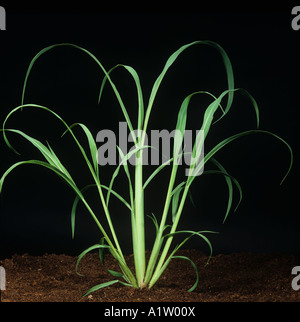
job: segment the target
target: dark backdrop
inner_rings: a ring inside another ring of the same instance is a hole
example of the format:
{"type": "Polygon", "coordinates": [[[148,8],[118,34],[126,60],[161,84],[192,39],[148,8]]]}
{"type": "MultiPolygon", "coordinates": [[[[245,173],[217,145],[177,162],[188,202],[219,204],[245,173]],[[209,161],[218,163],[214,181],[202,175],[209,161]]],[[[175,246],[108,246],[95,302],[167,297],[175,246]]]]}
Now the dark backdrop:
{"type": "MultiPolygon", "coordinates": [[[[7,7],[7,31],[0,31],[0,120],[1,124],[9,111],[20,104],[23,81],[30,61],[39,50],[54,43],[69,42],[84,47],[96,55],[107,69],[119,63],[130,65],[139,73],[146,101],[149,96],[152,85],[170,55],[181,46],[195,40],[212,40],[217,42],[228,52],[234,68],[236,87],[246,89],[257,99],[261,114],[261,129],[277,133],[292,146],[295,156],[294,168],[282,186],[280,182],[289,166],[289,153],[285,146],[270,136],[256,135],[240,139],[219,152],[216,157],[240,183],[243,189],[243,200],[236,213],[231,212],[226,223],[222,225],[228,192],[224,179],[220,176],[203,176],[197,179],[191,189],[195,206],[188,199],[179,229],[213,230],[221,233],[211,236],[215,254],[240,251],[300,253],[299,233],[300,219],[298,208],[298,182],[299,150],[297,129],[299,116],[299,65],[300,33],[291,28],[291,7],[269,7],[266,11],[256,6],[249,8],[207,8],[196,11],[196,7],[185,7],[194,13],[185,13],[180,7],[176,8],[180,13],[108,13],[95,7],[65,8],[52,6],[47,8],[29,7],[25,3],[23,7],[7,7]]],[[[101,236],[95,224],[82,206],[77,209],[75,240],[71,239],[70,215],[74,194],[61,180],[47,170],[32,166],[22,166],[7,177],[0,199],[0,259],[16,253],[42,254],[47,252],[77,254],[87,247],[97,242],[101,236]]],[[[69,123],[78,122],[86,124],[94,134],[105,128],[118,130],[118,122],[125,120],[111,89],[107,86],[100,106],[97,105],[98,92],[103,75],[95,63],[83,53],[71,48],[58,48],[41,57],[34,67],[29,79],[25,102],[49,106],[69,123]]],[[[178,110],[183,99],[193,91],[204,90],[219,95],[226,87],[226,78],[221,59],[212,48],[197,46],[184,53],[169,71],[158,93],[149,125],[150,129],[174,129],[178,110]]],[[[60,138],[64,128],[56,119],[41,111],[25,110],[9,120],[8,127],[20,129],[44,142],[48,141],[81,186],[90,182],[89,174],[72,140],[68,136],[60,138]]],[[[206,151],[225,138],[242,130],[255,129],[255,115],[250,102],[244,96],[237,94],[230,114],[211,129],[206,145],[206,151]]],[[[18,136],[10,134],[11,141],[22,155],[16,155],[0,140],[0,174],[15,162],[40,157],[33,147],[18,136]]],[[[154,180],[146,193],[146,214],[154,213],[159,219],[162,210],[169,172],[167,168],[159,179],[154,180]]],[[[126,252],[131,253],[131,241],[129,215],[119,202],[112,198],[111,209],[116,229],[126,252]]],[[[134,124],[136,124],[137,104],[134,83],[124,71],[118,71],[112,76],[120,91],[134,124]]],[[[192,102],[188,122],[189,129],[200,128],[206,100],[199,97],[192,102]]],[[[151,248],[154,231],[152,221],[146,220],[147,248],[151,248]]],[[[209,250],[204,242],[194,237],[187,247],[209,250]]],[[[112,169],[107,167],[101,169],[104,184],[108,182],[112,169]]],[[[125,177],[120,175],[115,190],[127,189],[125,177]]],[[[94,207],[99,206],[96,195],[92,191],[90,199],[94,207]]],[[[239,199],[235,189],[234,206],[239,199]]],[[[103,217],[103,213],[99,207],[96,214],[103,217]]],[[[152,168],[146,168],[145,177],[151,172],[152,168]]],[[[86,138],[77,132],[83,143],[86,138]]]]}

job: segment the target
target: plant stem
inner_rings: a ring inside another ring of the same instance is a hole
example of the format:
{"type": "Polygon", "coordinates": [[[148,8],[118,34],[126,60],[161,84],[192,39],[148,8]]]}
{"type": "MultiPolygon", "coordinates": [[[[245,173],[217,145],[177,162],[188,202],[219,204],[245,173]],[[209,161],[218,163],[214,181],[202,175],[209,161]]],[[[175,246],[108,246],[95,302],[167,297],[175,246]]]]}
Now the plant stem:
{"type": "MultiPolygon", "coordinates": [[[[149,283],[149,288],[150,288],[154,285],[161,275],[166,267],[165,266],[163,270],[161,269],[164,263],[166,257],[168,253],[170,247],[173,240],[173,236],[169,236],[165,245],[159,261],[157,265],[156,269],[149,283]]],[[[176,231],[179,221],[185,202],[188,193],[189,187],[189,185],[186,185],[183,194],[180,204],[171,229],[170,234],[172,234],[176,231]]]]}
{"type": "Polygon", "coordinates": [[[165,228],[165,226],[171,200],[171,196],[175,182],[176,174],[178,166],[173,166],[168,188],[166,200],[160,225],[155,241],[151,254],[147,268],[147,270],[145,279],[146,285],[150,281],[160,249],[161,249],[162,241],[162,235],[165,228]]]}
{"type": "Polygon", "coordinates": [[[133,235],[133,246],[135,265],[137,281],[140,288],[144,288],[145,265],[146,267],[145,258],[145,245],[144,210],[144,197],[143,184],[142,161],[142,149],[136,153],[135,179],[135,218],[133,218],[135,221],[133,235]]]}

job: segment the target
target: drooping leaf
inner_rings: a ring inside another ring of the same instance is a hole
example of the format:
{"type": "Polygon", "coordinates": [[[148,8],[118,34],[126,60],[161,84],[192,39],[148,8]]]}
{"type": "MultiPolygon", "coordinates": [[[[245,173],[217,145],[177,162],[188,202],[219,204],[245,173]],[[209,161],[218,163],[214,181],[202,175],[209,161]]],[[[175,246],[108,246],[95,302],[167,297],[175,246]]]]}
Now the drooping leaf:
{"type": "Polygon", "coordinates": [[[188,234],[190,235],[186,238],[177,246],[176,247],[172,253],[173,254],[175,254],[190,238],[196,235],[200,237],[206,242],[209,247],[210,251],[210,257],[212,256],[212,252],[213,252],[212,246],[208,238],[204,235],[202,234],[209,233],[217,234],[219,232],[209,231],[197,231],[199,232],[187,230],[183,230],[181,231],[172,232],[164,236],[164,238],[171,237],[172,237],[179,234],[188,234]]]}
{"type": "Polygon", "coordinates": [[[26,161],[21,161],[16,163],[7,169],[0,179],[0,194],[2,189],[4,181],[9,173],[17,167],[21,165],[29,164],[38,165],[42,166],[54,172],[60,177],[79,195],[81,195],[80,191],[75,184],[69,177],[54,166],[45,162],[38,160],[30,160],[26,161]]]}
{"type": "Polygon", "coordinates": [[[220,169],[219,171],[215,170],[209,170],[204,172],[203,174],[219,174],[223,175],[226,181],[228,188],[229,193],[228,202],[226,213],[224,218],[223,223],[225,222],[231,209],[233,197],[233,189],[232,180],[238,189],[240,197],[237,206],[236,206],[234,211],[236,211],[242,200],[242,189],[239,183],[235,178],[228,174],[228,173],[225,169],[216,159],[212,158],[211,157],[211,161],[220,169]]]}
{"type": "Polygon", "coordinates": [[[22,96],[22,106],[24,103],[25,93],[29,76],[32,69],[34,65],[38,58],[47,52],[53,49],[60,47],[69,47],[77,49],[83,52],[93,59],[101,69],[107,78],[112,88],[119,103],[127,123],[130,130],[131,131],[133,131],[133,127],[128,114],[125,106],[119,92],[116,87],[114,83],[112,81],[108,73],[104,67],[96,57],[96,56],[86,49],[77,45],[69,43],[58,43],[60,44],[55,44],[47,47],[38,52],[31,61],[27,70],[24,82],[22,96]]]}
{"type": "Polygon", "coordinates": [[[91,293],[103,288],[108,287],[114,284],[119,283],[121,282],[118,280],[114,280],[112,281],[111,281],[99,284],[89,289],[83,296],[86,296],[90,294],[91,293]]]}
{"type": "Polygon", "coordinates": [[[89,252],[94,250],[97,249],[105,249],[103,248],[109,249],[110,247],[110,246],[102,244],[96,244],[94,245],[89,247],[85,250],[78,256],[78,260],[77,260],[75,269],[77,274],[81,276],[83,276],[82,274],[78,273],[78,266],[83,257],[89,252]]]}
{"type": "Polygon", "coordinates": [[[252,134],[266,134],[272,136],[282,142],[288,149],[290,153],[290,163],[287,171],[282,180],[280,184],[282,184],[288,175],[291,170],[293,163],[293,152],[289,144],[283,139],[274,133],[262,130],[250,130],[248,131],[242,132],[234,135],[222,141],[218,144],[205,155],[204,162],[205,163],[215,154],[221,149],[228,144],[233,141],[244,136],[246,136],[252,134]]]}
{"type": "MultiPolygon", "coordinates": [[[[98,155],[98,152],[95,140],[94,140],[93,136],[90,131],[84,124],[79,123],[75,123],[71,125],[70,128],[71,129],[76,126],[80,126],[83,130],[85,133],[88,140],[90,151],[90,152],[92,159],[95,172],[98,178],[99,176],[98,155]]],[[[63,134],[62,136],[64,136],[66,132],[70,131],[68,130],[66,130],[63,134]]]]}
{"type": "Polygon", "coordinates": [[[199,282],[199,277],[198,270],[194,262],[189,258],[185,256],[174,256],[170,259],[183,259],[189,261],[194,269],[196,274],[196,281],[192,287],[187,291],[189,292],[193,292],[197,286],[199,282]]]}
{"type": "Polygon", "coordinates": [[[159,227],[158,222],[154,214],[152,213],[153,214],[147,216],[152,220],[152,221],[154,224],[156,231],[156,235],[158,232],[159,227]]]}
{"type": "MultiPolygon", "coordinates": [[[[139,77],[136,71],[131,67],[126,65],[120,64],[119,64],[111,68],[106,74],[110,75],[112,71],[119,67],[123,67],[125,69],[130,73],[134,80],[136,85],[137,90],[138,102],[138,122],[137,129],[142,129],[143,122],[144,116],[144,106],[143,95],[139,77]]],[[[104,78],[102,82],[99,94],[98,103],[99,104],[105,84],[107,80],[107,76],[104,76],[104,78]]],[[[132,141],[136,142],[134,137],[132,141]]]]}
{"type": "Polygon", "coordinates": [[[220,54],[222,58],[226,72],[227,78],[228,88],[229,92],[227,104],[225,111],[229,110],[231,105],[233,101],[234,91],[233,93],[234,87],[234,77],[233,72],[232,65],[228,56],[224,49],[218,44],[212,41],[196,41],[188,44],[181,47],[169,57],[161,73],[156,80],[152,88],[150,96],[148,105],[145,116],[144,131],[148,130],[147,129],[148,121],[152,108],[155,99],[159,88],[162,81],[164,77],[169,69],[177,59],[179,55],[189,48],[195,45],[205,45],[210,46],[216,49],[220,54]]]}

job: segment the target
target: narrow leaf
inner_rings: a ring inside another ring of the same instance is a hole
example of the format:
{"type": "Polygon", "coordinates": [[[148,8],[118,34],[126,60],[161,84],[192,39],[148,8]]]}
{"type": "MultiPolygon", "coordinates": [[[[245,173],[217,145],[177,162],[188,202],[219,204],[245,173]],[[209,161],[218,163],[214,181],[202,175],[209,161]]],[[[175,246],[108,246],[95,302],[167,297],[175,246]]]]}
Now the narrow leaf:
{"type": "Polygon", "coordinates": [[[223,223],[226,221],[232,205],[233,195],[233,188],[232,181],[234,182],[239,191],[240,196],[239,201],[234,211],[236,211],[240,204],[242,200],[242,189],[239,183],[235,178],[228,174],[228,173],[225,169],[216,159],[212,158],[211,157],[211,161],[221,170],[219,171],[209,170],[202,174],[222,174],[224,177],[226,181],[228,187],[229,193],[227,209],[223,223]]]}
{"type": "Polygon", "coordinates": [[[89,51],[84,48],[74,44],[68,43],[58,43],[60,44],[55,44],[47,47],[38,52],[31,61],[26,73],[25,79],[23,87],[22,98],[22,104],[24,104],[24,100],[26,88],[29,76],[34,64],[40,56],[53,49],[60,47],[71,47],[79,50],[85,53],[86,54],[96,62],[103,72],[107,78],[112,88],[119,103],[127,123],[129,127],[130,131],[133,131],[133,127],[126,109],[122,99],[115,85],[112,81],[107,71],[106,70],[97,58],[89,51]]]}
{"type": "Polygon", "coordinates": [[[103,288],[108,287],[121,281],[117,280],[114,280],[112,281],[111,281],[97,285],[89,289],[83,296],[86,296],[93,292],[103,288]]]}
{"type": "Polygon", "coordinates": [[[173,194],[172,201],[172,222],[174,223],[175,218],[178,207],[179,200],[180,194],[183,188],[184,187],[180,186],[179,189],[175,189],[177,188],[173,189],[177,191],[173,194]]]}
{"type": "MultiPolygon", "coordinates": [[[[105,248],[101,248],[103,247],[99,248],[99,257],[102,264],[103,266],[105,262],[104,263],[104,258],[105,248]]],[[[102,237],[100,240],[99,244],[104,246],[105,244],[105,237],[102,237]]]]}
{"type": "MultiPolygon", "coordinates": [[[[76,126],[80,126],[83,130],[85,133],[88,140],[90,151],[90,152],[92,159],[95,172],[97,174],[97,178],[99,175],[98,156],[98,152],[96,144],[94,139],[93,136],[90,131],[84,124],[79,123],[75,123],[71,125],[70,128],[71,129],[76,126]]],[[[67,130],[61,135],[63,136],[69,130],[67,130]]]]}
{"type": "MultiPolygon", "coordinates": [[[[81,199],[80,195],[76,195],[75,199],[74,200],[71,212],[71,225],[72,235],[72,239],[74,239],[75,229],[75,222],[76,212],[78,204],[81,199]]],[[[82,189],[81,190],[82,195],[86,190],[87,190],[92,187],[96,187],[96,184],[90,184],[92,185],[88,185],[82,189]]]]}
{"type": "Polygon", "coordinates": [[[124,278],[124,275],[121,273],[111,270],[108,269],[107,271],[113,276],[116,277],[124,278]]]}
{"type": "Polygon", "coordinates": [[[109,249],[111,247],[106,245],[100,244],[96,244],[92,246],[83,251],[78,257],[78,260],[77,260],[75,269],[77,274],[81,276],[85,276],[81,274],[80,274],[77,272],[78,266],[83,257],[89,252],[96,249],[107,248],[109,249]]]}
{"type": "Polygon", "coordinates": [[[195,271],[196,275],[196,281],[194,285],[187,291],[190,292],[194,291],[197,286],[199,282],[199,276],[197,268],[193,261],[187,257],[183,256],[173,256],[172,259],[183,259],[189,261],[193,267],[195,271]]]}
{"type": "MultiPolygon", "coordinates": [[[[112,71],[119,67],[122,67],[128,71],[134,79],[137,90],[138,98],[138,124],[137,129],[141,129],[142,127],[143,120],[144,114],[144,106],[142,90],[139,77],[136,71],[131,67],[126,65],[120,64],[119,64],[111,68],[106,74],[110,75],[112,71]]],[[[107,80],[107,76],[104,76],[104,78],[102,82],[99,95],[98,103],[99,105],[100,101],[104,87],[105,84],[107,80]]],[[[135,137],[134,140],[135,142],[135,137]]]]}

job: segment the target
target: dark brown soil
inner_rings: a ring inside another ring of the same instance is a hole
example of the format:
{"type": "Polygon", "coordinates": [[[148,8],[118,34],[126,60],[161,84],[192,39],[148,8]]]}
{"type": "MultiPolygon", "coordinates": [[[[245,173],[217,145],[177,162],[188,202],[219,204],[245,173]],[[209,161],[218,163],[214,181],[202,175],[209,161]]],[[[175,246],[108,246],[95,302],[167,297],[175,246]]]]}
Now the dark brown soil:
{"type": "MultiPolygon", "coordinates": [[[[0,260],[0,265],[6,269],[6,290],[1,293],[1,301],[6,302],[300,302],[300,291],[293,290],[291,286],[292,279],[296,276],[291,275],[292,267],[300,265],[300,261],[291,255],[271,254],[236,253],[228,255],[218,255],[212,258],[209,265],[205,267],[207,256],[199,251],[191,250],[184,250],[179,253],[192,259],[198,268],[200,281],[195,291],[191,293],[186,291],[195,283],[195,272],[188,261],[176,259],[172,261],[157,284],[151,289],[136,290],[132,288],[116,284],[93,293],[85,297],[81,296],[92,286],[108,281],[113,278],[102,265],[97,254],[88,254],[82,260],[79,266],[79,270],[84,276],[78,276],[75,272],[75,265],[77,258],[64,255],[45,254],[44,256],[15,255],[10,259],[0,260]]],[[[106,267],[113,270],[118,270],[116,263],[108,254],[106,260],[106,267]]],[[[126,259],[131,266],[133,263],[133,257],[129,255],[126,259]]]]}

